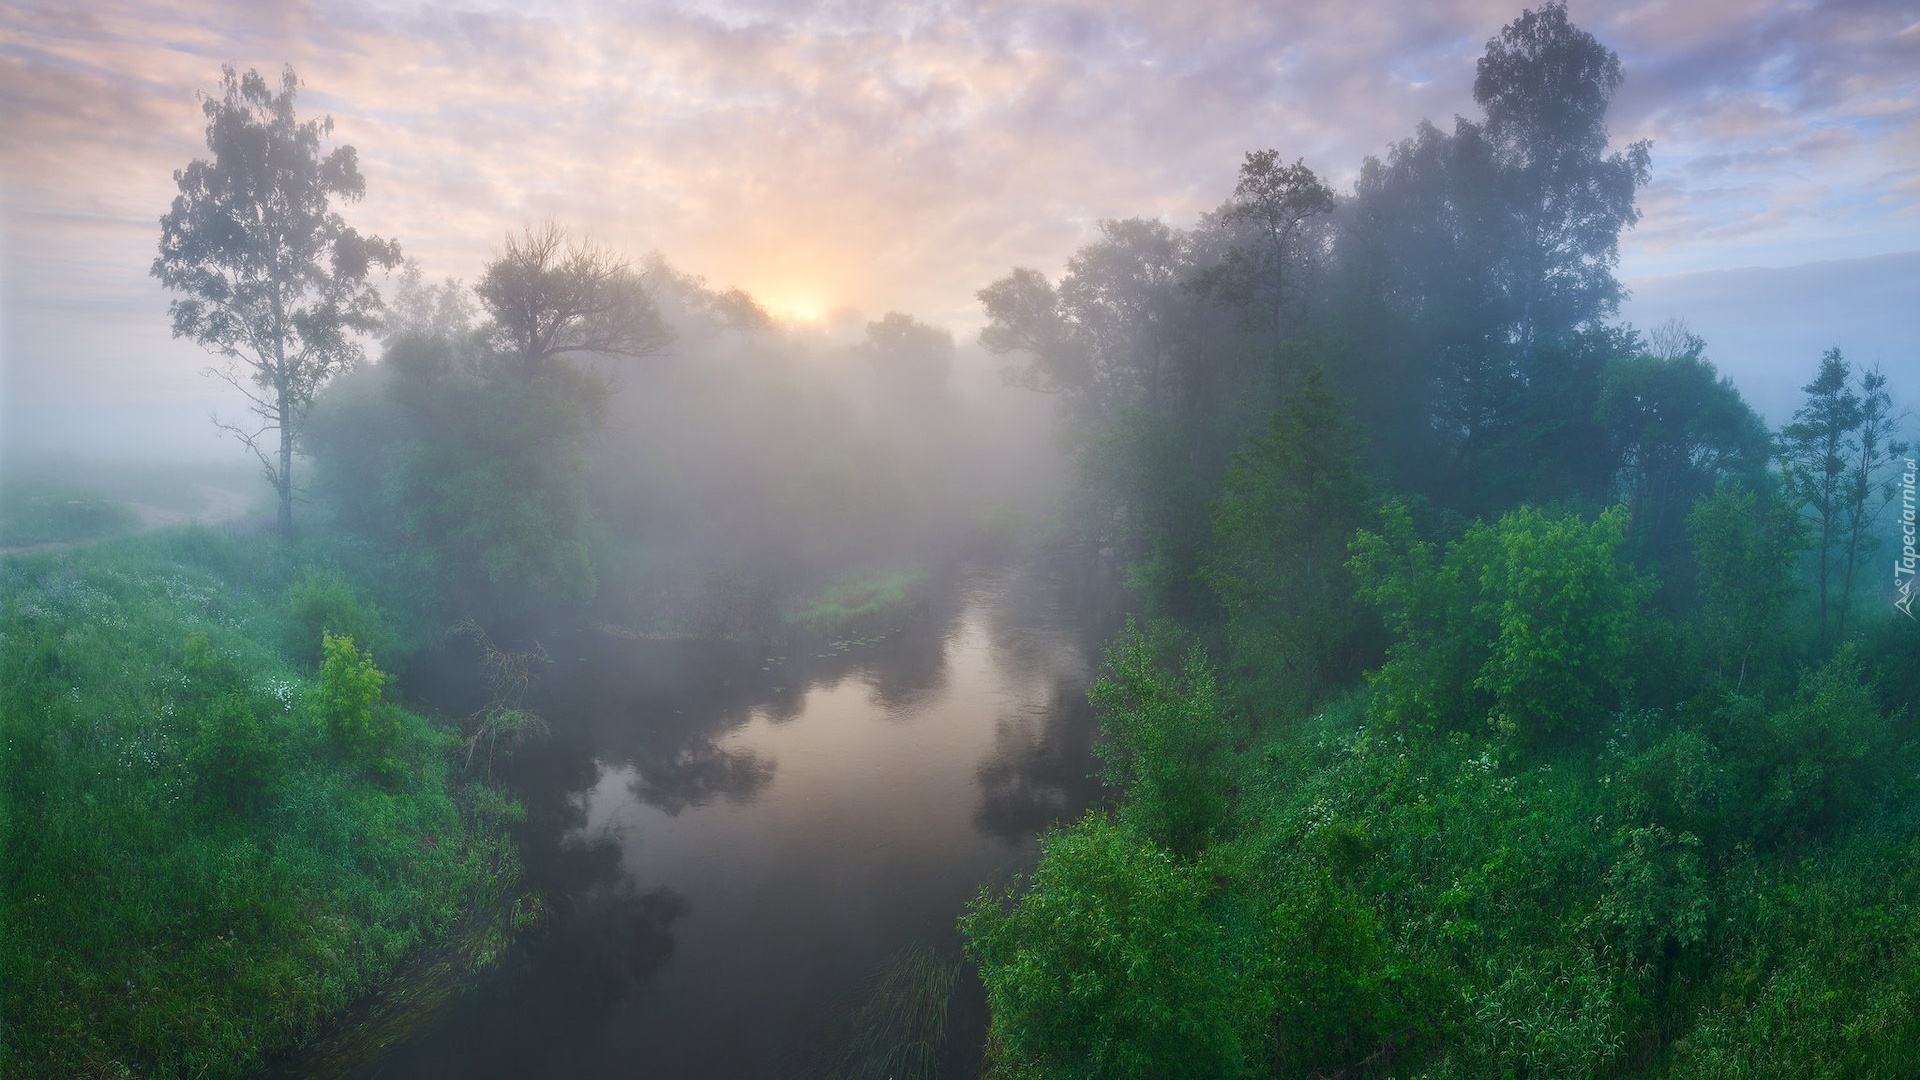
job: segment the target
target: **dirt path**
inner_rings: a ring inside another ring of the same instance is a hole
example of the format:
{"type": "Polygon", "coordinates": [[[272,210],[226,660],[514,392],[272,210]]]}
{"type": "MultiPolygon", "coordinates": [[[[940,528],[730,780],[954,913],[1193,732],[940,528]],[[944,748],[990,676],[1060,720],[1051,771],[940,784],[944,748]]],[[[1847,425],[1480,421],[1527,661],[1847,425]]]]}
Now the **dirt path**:
{"type": "Polygon", "coordinates": [[[244,492],[212,484],[201,483],[196,486],[206,503],[198,510],[191,512],[139,502],[130,502],[126,504],[140,515],[140,531],[182,524],[217,524],[237,521],[244,517],[253,500],[244,492]]]}

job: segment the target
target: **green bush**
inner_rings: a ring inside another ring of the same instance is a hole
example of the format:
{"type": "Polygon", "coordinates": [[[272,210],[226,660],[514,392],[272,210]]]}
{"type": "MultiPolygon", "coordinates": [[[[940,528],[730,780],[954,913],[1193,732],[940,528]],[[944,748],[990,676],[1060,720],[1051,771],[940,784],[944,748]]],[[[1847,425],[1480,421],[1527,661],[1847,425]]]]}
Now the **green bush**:
{"type": "Polygon", "coordinates": [[[1125,791],[1127,798],[1120,810],[1120,820],[1155,841],[1185,855],[1200,850],[1225,820],[1231,775],[1228,766],[1231,730],[1211,669],[1198,645],[1189,649],[1175,672],[1164,669],[1157,658],[1155,645],[1131,622],[1107,654],[1107,669],[1089,694],[1101,721],[1104,740],[1094,748],[1104,765],[1104,779],[1125,791]]]}
{"type": "Polygon", "coordinates": [[[314,572],[309,573],[286,590],[281,603],[287,624],[284,651],[310,669],[317,668],[325,657],[320,646],[326,633],[351,639],[370,652],[382,652],[392,645],[382,612],[377,606],[363,602],[353,588],[338,571],[314,572]]]}
{"type": "Polygon", "coordinates": [[[989,1047],[997,1074],[1043,1080],[1221,1079],[1255,1073],[1268,1007],[1261,997],[1253,947],[1228,936],[1209,914],[1212,892],[1206,872],[1102,816],[1094,815],[1044,838],[1042,859],[1025,891],[1016,896],[981,892],[961,920],[969,954],[979,965],[992,1013],[989,1047]]]}
{"type": "Polygon", "coordinates": [[[383,705],[379,698],[389,678],[375,666],[372,656],[354,645],[353,638],[322,632],[323,659],[316,679],[315,703],[337,747],[382,775],[394,776],[401,767],[395,755],[402,734],[398,710],[383,705]]]}
{"type": "Polygon", "coordinates": [[[1620,557],[1628,521],[1617,507],[1589,523],[1572,514],[1549,516],[1526,506],[1507,513],[1495,525],[1477,524],[1442,551],[1416,538],[1408,511],[1398,504],[1387,507],[1383,533],[1360,532],[1353,543],[1351,566],[1362,597],[1386,609],[1389,625],[1398,636],[1386,664],[1369,677],[1379,715],[1415,730],[1432,730],[1480,718],[1531,740],[1576,736],[1618,705],[1631,682],[1636,633],[1650,589],[1620,557]]]}

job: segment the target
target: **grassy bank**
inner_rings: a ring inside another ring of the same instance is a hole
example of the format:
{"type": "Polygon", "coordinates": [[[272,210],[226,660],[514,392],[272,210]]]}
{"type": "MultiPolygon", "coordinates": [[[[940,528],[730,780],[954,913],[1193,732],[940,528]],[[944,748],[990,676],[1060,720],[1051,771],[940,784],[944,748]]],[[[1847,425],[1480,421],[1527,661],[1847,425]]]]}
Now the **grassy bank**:
{"type": "Polygon", "coordinates": [[[413,950],[444,935],[472,905],[497,898],[515,876],[516,858],[500,827],[516,809],[490,791],[464,786],[451,763],[458,736],[381,699],[382,677],[369,653],[340,639],[322,664],[322,629],[383,642],[396,637],[346,570],[322,552],[187,528],[5,561],[0,573],[0,965],[0,1075],[243,1076],[387,976],[413,950]]]}
{"type": "Polygon", "coordinates": [[[141,521],[135,509],[92,490],[54,482],[10,478],[0,484],[0,547],[8,547],[89,540],[133,531],[141,521]]]}

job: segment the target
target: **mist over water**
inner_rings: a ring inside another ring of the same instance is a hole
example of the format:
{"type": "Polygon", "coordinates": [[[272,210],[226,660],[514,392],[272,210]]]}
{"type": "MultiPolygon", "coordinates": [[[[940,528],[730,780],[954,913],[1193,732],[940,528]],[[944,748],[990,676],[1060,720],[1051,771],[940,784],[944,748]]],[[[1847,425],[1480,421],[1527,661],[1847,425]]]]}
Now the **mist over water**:
{"type": "MultiPolygon", "coordinates": [[[[517,755],[501,774],[532,811],[521,838],[530,884],[551,896],[552,925],[516,947],[477,987],[363,1076],[521,1076],[548,1070],[575,1076],[655,1075],[685,1077],[784,1075],[829,1061],[862,994],[893,954],[918,943],[958,957],[954,914],[982,886],[1030,866],[1041,827],[1075,817],[1093,795],[1086,629],[1074,623],[1064,585],[1040,569],[958,569],[927,609],[862,641],[778,651],[724,643],[633,640],[590,628],[558,632],[546,642],[554,657],[531,702],[553,726],[552,742],[517,755]]],[[[983,1019],[975,990],[956,1004],[950,1076],[976,1072],[983,1019]]],[[[427,700],[459,698],[458,660],[451,657],[416,670],[412,683],[427,700]]]]}
{"type": "Polygon", "coordinates": [[[1592,9],[1342,11],[1288,0],[916,8],[336,5],[248,16],[106,3],[0,10],[0,877],[0,1074],[29,1076],[1038,1078],[1920,1074],[1920,658],[1911,608],[1920,217],[1912,213],[1918,22],[1868,4],[1592,9]]]}

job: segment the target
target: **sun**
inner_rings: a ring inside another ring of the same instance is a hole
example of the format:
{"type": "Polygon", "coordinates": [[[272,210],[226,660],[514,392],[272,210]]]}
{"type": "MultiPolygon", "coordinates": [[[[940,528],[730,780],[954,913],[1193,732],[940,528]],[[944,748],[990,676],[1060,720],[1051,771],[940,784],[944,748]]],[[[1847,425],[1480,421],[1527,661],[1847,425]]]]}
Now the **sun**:
{"type": "Polygon", "coordinates": [[[801,323],[823,323],[831,309],[829,304],[814,297],[785,295],[773,295],[762,299],[763,306],[778,318],[801,323]]]}

